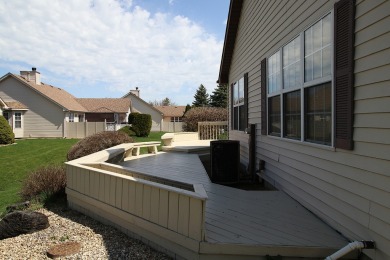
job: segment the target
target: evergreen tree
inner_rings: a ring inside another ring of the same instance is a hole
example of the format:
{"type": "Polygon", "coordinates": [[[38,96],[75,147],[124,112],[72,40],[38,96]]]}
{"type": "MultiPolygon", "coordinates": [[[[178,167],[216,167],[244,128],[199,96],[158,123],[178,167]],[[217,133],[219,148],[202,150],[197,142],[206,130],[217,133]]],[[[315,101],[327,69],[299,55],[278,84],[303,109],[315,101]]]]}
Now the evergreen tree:
{"type": "Polygon", "coordinates": [[[193,107],[191,105],[187,104],[185,108],[185,110],[183,114],[183,117],[187,112],[188,111],[193,107]]]}
{"type": "Polygon", "coordinates": [[[194,107],[202,107],[209,106],[209,96],[205,87],[201,84],[197,90],[194,96],[194,100],[195,99],[192,104],[193,104],[194,107]]]}
{"type": "Polygon", "coordinates": [[[162,105],[165,106],[170,106],[171,104],[171,102],[169,98],[167,96],[166,98],[162,100],[162,105]]]}
{"type": "Polygon", "coordinates": [[[148,103],[153,106],[174,106],[178,105],[176,103],[171,101],[168,97],[165,98],[161,100],[159,100],[149,101],[148,103]]]}
{"type": "Polygon", "coordinates": [[[213,107],[221,107],[226,108],[227,106],[227,85],[225,84],[221,84],[223,85],[218,85],[213,92],[210,97],[210,105],[213,107]]]}

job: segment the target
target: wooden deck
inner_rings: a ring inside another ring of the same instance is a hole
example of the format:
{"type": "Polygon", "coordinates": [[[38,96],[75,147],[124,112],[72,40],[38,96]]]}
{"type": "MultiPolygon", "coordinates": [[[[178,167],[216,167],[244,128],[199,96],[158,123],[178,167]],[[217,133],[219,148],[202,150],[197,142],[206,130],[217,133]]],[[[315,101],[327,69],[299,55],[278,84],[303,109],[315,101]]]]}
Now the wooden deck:
{"type": "Polygon", "coordinates": [[[201,244],[201,254],[218,255],[250,255],[254,256],[267,255],[277,255],[311,257],[324,257],[344,246],[348,243],[346,239],[282,191],[247,191],[215,184],[211,182],[198,156],[194,154],[176,153],[160,153],[156,155],[122,162],[120,165],[130,170],[167,179],[193,184],[202,184],[208,196],[206,204],[206,220],[205,227],[206,241],[201,244]]]}

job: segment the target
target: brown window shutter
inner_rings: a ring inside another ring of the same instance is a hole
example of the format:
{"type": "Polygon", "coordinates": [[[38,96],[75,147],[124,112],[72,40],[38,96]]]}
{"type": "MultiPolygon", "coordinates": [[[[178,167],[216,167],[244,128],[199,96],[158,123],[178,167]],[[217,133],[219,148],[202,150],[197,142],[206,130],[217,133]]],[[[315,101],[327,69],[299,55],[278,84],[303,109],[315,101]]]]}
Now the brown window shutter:
{"type": "Polygon", "coordinates": [[[335,4],[334,9],[334,71],[335,103],[335,147],[349,150],[353,150],[353,129],[354,107],[354,41],[355,7],[355,0],[341,0],[335,4]]]}
{"type": "Polygon", "coordinates": [[[232,131],[234,128],[234,115],[233,98],[233,88],[234,84],[231,84],[230,87],[230,117],[231,121],[230,124],[231,126],[230,127],[232,131]]]}
{"type": "Polygon", "coordinates": [[[267,85],[266,81],[267,77],[266,72],[266,63],[267,65],[266,59],[263,59],[261,62],[261,134],[263,135],[267,135],[267,89],[267,85]]]}
{"type": "Polygon", "coordinates": [[[244,76],[244,112],[245,116],[244,123],[244,129],[248,127],[248,106],[249,108],[248,99],[248,73],[245,73],[244,76]]]}

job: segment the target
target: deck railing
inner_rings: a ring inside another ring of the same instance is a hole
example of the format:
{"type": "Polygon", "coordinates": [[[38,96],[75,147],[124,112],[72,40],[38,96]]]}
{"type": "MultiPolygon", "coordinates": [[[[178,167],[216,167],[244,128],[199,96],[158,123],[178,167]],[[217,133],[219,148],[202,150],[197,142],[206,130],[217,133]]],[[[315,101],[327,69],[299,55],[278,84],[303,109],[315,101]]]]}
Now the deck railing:
{"type": "MultiPolygon", "coordinates": [[[[106,150],[90,156],[84,161],[77,160],[66,163],[67,185],[68,204],[78,210],[85,209],[93,211],[93,215],[100,216],[100,212],[107,212],[121,218],[116,224],[121,226],[126,220],[134,223],[148,232],[152,232],[158,235],[166,234],[174,240],[182,241],[187,244],[196,245],[205,239],[205,208],[207,196],[202,185],[180,183],[154,177],[140,173],[134,173],[121,166],[105,163],[108,151],[106,150]],[[168,230],[174,233],[167,233],[163,230],[168,230]],[[92,158],[101,158],[96,161],[92,158]]],[[[119,157],[119,153],[113,154],[108,157],[119,157]]],[[[127,148],[121,151],[126,155],[127,148]]]]}
{"type": "Polygon", "coordinates": [[[216,122],[199,122],[198,125],[198,130],[199,140],[212,140],[223,139],[227,139],[228,122],[226,121],[220,121],[216,122]]]}

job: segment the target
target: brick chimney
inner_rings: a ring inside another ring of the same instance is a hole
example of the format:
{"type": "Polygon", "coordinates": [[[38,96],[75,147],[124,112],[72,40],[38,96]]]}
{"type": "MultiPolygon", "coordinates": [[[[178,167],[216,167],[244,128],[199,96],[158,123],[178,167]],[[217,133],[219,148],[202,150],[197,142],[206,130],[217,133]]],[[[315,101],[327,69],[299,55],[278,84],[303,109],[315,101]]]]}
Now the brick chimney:
{"type": "Polygon", "coordinates": [[[41,75],[38,71],[37,72],[35,67],[33,67],[31,71],[20,71],[20,75],[28,81],[36,84],[37,85],[41,85],[41,75]]]}
{"type": "Polygon", "coordinates": [[[138,87],[137,86],[135,90],[130,90],[130,93],[134,94],[135,96],[140,97],[140,91],[138,87]]]}

